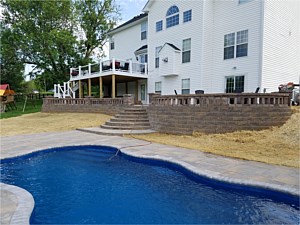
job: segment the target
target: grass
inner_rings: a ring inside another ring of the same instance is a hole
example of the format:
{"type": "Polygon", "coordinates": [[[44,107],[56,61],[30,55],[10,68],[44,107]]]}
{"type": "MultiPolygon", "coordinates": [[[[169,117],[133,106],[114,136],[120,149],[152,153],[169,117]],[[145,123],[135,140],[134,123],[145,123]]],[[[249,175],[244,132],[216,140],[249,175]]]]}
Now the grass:
{"type": "Polygon", "coordinates": [[[42,111],[41,110],[42,105],[42,101],[41,99],[33,100],[28,99],[26,105],[24,112],[23,111],[24,104],[25,100],[23,99],[21,100],[16,102],[17,109],[13,109],[7,110],[5,113],[1,112],[1,116],[0,119],[4,119],[14,117],[21,116],[21,115],[33,113],[42,111]]]}
{"type": "Polygon", "coordinates": [[[260,131],[244,131],[222,134],[209,134],[195,133],[192,135],[175,135],[158,133],[143,135],[129,135],[132,137],[143,140],[164,144],[182,147],[234,158],[257,161],[271,164],[280,165],[299,168],[300,166],[300,126],[300,113],[299,108],[293,108],[293,113],[290,119],[282,127],[272,127],[271,129],[260,131]]]}
{"type": "Polygon", "coordinates": [[[111,118],[110,116],[96,113],[44,113],[38,112],[24,115],[17,117],[9,118],[0,120],[1,136],[10,136],[24,134],[29,134],[47,132],[74,130],[77,128],[82,128],[99,126],[111,118]]]}

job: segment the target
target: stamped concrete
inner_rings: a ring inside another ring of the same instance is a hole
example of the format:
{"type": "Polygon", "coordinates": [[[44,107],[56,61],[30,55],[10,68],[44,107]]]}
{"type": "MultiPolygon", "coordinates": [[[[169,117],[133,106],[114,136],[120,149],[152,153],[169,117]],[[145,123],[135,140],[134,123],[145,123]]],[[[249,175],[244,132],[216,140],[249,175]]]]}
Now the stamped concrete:
{"type": "MultiPolygon", "coordinates": [[[[1,159],[13,157],[22,155],[36,151],[55,147],[85,145],[103,145],[116,147],[120,149],[123,153],[138,157],[164,160],[173,162],[183,166],[192,171],[200,175],[229,182],[257,186],[280,191],[296,195],[300,195],[299,186],[299,169],[272,165],[256,162],[227,158],[201,152],[196,150],[192,150],[171,146],[153,143],[130,138],[115,136],[100,135],[78,131],[69,131],[65,132],[60,132],[46,133],[8,137],[1,137],[1,159]]],[[[28,211],[32,205],[27,206],[27,210],[21,209],[20,211],[18,206],[23,203],[15,200],[21,198],[17,195],[14,197],[14,192],[9,189],[4,189],[1,185],[1,213],[1,217],[5,223],[11,223],[10,219],[15,217],[17,222],[19,218],[23,218],[30,215],[28,211]]]]}

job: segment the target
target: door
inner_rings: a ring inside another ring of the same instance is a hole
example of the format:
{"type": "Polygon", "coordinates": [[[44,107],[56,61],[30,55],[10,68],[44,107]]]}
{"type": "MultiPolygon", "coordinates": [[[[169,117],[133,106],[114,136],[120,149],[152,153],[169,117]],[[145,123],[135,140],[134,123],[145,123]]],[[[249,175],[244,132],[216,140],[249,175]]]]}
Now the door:
{"type": "Polygon", "coordinates": [[[146,85],[145,84],[141,84],[141,101],[144,103],[146,100],[146,85]]]}

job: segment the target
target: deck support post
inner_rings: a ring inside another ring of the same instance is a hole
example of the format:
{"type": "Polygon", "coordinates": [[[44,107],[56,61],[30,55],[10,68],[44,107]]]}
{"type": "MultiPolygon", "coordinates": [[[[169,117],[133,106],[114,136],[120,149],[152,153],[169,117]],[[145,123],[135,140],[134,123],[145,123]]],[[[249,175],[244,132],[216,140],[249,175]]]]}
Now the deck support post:
{"type": "Polygon", "coordinates": [[[115,84],[115,76],[113,73],[112,78],[112,98],[115,98],[115,89],[116,91],[115,84]]]}
{"type": "Polygon", "coordinates": [[[137,84],[139,84],[137,79],[136,81],[135,94],[135,102],[138,102],[138,89],[139,85],[137,84]]]}
{"type": "Polygon", "coordinates": [[[88,81],[88,96],[91,96],[92,95],[91,90],[91,78],[89,78],[88,81]]]}
{"type": "Polygon", "coordinates": [[[103,84],[102,77],[99,77],[99,87],[100,91],[99,89],[100,93],[100,98],[103,98],[103,84]]]}
{"type": "Polygon", "coordinates": [[[82,84],[80,79],[79,82],[79,98],[82,98],[83,97],[82,88],[82,84]]]}

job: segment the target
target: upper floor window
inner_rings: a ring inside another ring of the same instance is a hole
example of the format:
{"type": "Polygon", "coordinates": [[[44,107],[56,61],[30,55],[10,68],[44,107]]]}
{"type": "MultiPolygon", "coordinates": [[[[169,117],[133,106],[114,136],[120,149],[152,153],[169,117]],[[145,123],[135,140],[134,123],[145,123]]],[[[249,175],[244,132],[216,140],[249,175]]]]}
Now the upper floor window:
{"type": "Polygon", "coordinates": [[[168,10],[166,16],[166,28],[168,28],[179,24],[179,11],[178,7],[174,5],[175,6],[171,6],[168,10]]]}
{"type": "Polygon", "coordinates": [[[191,40],[190,38],[188,39],[183,40],[182,51],[182,63],[186,63],[191,61],[191,40]]]}
{"type": "Polygon", "coordinates": [[[184,24],[186,22],[188,22],[192,20],[192,10],[187,10],[189,11],[185,11],[183,14],[183,20],[184,24]]]}
{"type": "Polygon", "coordinates": [[[234,58],[243,57],[248,55],[248,30],[244,30],[236,33],[232,33],[230,34],[224,35],[224,60],[234,58]]]}
{"type": "Polygon", "coordinates": [[[237,32],[237,40],[236,53],[236,57],[240,57],[247,56],[248,50],[248,30],[244,30],[244,31],[237,32]]]}
{"type": "Polygon", "coordinates": [[[160,47],[156,47],[155,50],[155,68],[159,68],[159,51],[161,50],[162,46],[158,46],[160,47]]]}
{"type": "Polygon", "coordinates": [[[232,34],[228,34],[224,36],[224,60],[227,59],[235,58],[234,57],[234,53],[235,39],[235,33],[230,33],[232,34]]]}
{"type": "Polygon", "coordinates": [[[147,39],[147,22],[146,21],[142,23],[141,26],[141,40],[147,39]]]}
{"type": "Polygon", "coordinates": [[[156,23],[156,32],[158,32],[162,30],[163,28],[163,21],[162,20],[157,22],[156,23]]]}
{"type": "Polygon", "coordinates": [[[111,50],[115,49],[115,44],[114,39],[111,39],[110,44],[110,48],[111,50]]]}

